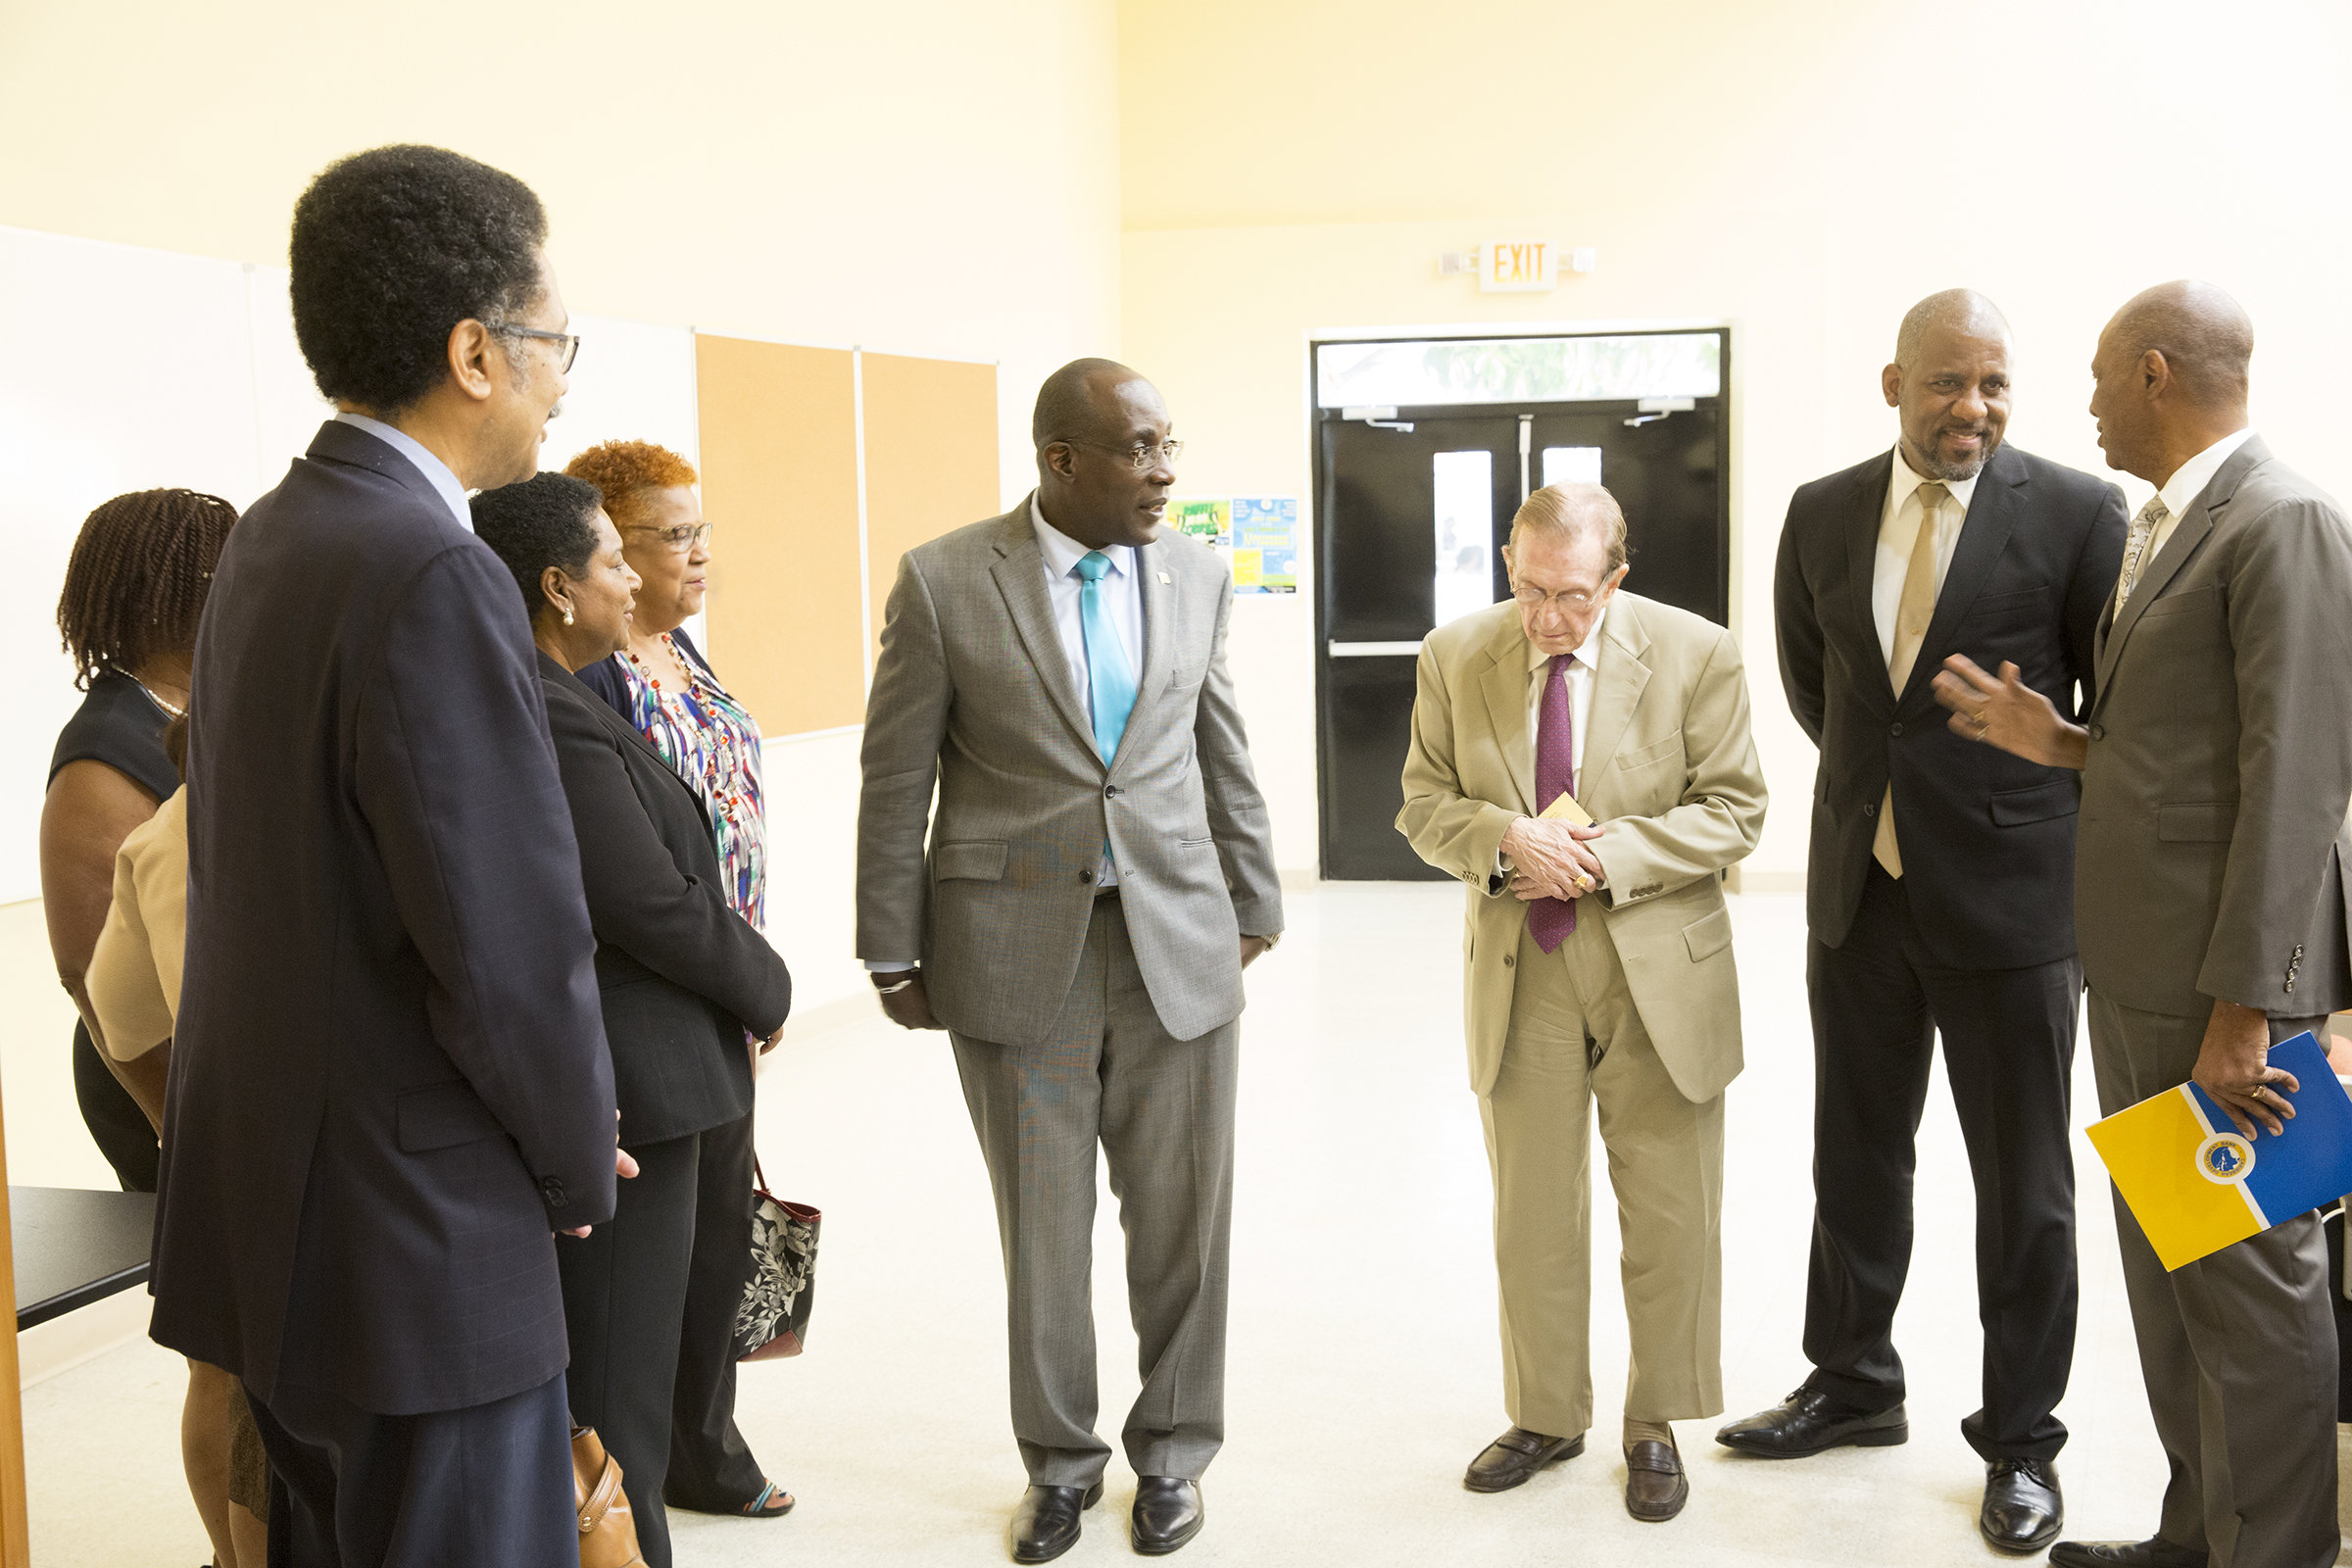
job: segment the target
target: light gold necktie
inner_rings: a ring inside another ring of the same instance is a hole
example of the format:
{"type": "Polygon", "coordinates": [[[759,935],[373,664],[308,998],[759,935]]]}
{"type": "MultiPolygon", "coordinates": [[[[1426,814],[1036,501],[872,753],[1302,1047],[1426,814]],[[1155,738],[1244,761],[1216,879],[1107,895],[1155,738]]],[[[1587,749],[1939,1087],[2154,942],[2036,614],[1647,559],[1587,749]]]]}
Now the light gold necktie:
{"type": "MultiPolygon", "coordinates": [[[[1922,483],[1915,492],[1921,508],[1918,527],[1898,601],[1888,671],[1890,682],[1898,700],[1906,687],[1933,616],[1936,593],[1939,514],[1949,492],[1942,482],[1922,483]]],[[[1873,846],[1873,855],[1891,877],[1901,877],[1902,865],[1894,827],[1890,781],[1882,802],[1873,846]]]]}

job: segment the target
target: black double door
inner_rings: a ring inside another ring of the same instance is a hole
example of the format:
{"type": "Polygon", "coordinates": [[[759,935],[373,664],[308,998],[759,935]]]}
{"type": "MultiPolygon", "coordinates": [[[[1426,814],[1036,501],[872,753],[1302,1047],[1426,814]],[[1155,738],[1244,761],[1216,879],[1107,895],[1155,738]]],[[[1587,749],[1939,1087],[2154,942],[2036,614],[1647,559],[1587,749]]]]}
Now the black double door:
{"type": "Polygon", "coordinates": [[[1626,512],[1632,557],[1629,589],[1729,624],[1728,444],[1719,398],[1701,398],[1661,417],[1629,402],[1384,410],[1378,422],[1319,410],[1317,488],[1318,743],[1322,875],[1334,879],[1438,879],[1396,831],[1420,641],[1435,625],[1508,596],[1500,553],[1511,517],[1529,490],[1559,479],[1596,480],[1607,486],[1626,512]]]}

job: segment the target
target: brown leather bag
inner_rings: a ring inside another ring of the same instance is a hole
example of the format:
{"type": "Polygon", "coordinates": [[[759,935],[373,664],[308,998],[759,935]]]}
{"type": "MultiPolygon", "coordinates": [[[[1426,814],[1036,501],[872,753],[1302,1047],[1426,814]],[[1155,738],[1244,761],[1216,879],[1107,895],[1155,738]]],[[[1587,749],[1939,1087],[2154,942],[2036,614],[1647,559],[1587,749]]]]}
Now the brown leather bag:
{"type": "Polygon", "coordinates": [[[621,1468],[606,1451],[596,1432],[589,1427],[572,1427],[572,1453],[581,1568],[645,1568],[630,1505],[623,1491],[621,1468]]]}

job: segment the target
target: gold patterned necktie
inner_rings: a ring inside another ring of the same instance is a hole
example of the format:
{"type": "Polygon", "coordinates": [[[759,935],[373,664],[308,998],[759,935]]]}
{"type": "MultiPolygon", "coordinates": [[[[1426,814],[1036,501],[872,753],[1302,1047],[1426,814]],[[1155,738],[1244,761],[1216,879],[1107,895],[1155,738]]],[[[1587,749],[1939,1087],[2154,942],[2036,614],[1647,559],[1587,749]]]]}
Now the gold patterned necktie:
{"type": "Polygon", "coordinates": [[[2151,497],[2132,523],[2116,595],[2116,604],[2119,611],[2128,600],[2154,553],[2153,546],[2156,533],[2172,515],[2159,494],[2151,497]]]}
{"type": "MultiPolygon", "coordinates": [[[[1942,482],[1924,482],[1915,491],[1920,507],[1919,520],[1897,607],[1888,674],[1898,701],[1906,687],[1933,616],[1936,595],[1936,569],[1939,553],[1939,517],[1950,491],[1942,482]]],[[[1873,845],[1874,856],[1890,876],[1900,878],[1903,870],[1894,829],[1890,779],[1881,804],[1873,845]]]]}

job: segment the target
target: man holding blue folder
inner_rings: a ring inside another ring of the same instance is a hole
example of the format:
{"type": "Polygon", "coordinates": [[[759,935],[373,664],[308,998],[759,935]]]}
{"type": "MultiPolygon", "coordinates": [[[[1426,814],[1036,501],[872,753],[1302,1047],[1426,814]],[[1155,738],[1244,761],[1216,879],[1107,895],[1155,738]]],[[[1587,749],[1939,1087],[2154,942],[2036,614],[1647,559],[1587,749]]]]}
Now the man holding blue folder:
{"type": "MultiPolygon", "coordinates": [[[[2091,406],[2109,463],[2158,486],[2132,524],[2115,596],[2100,625],[2095,694],[2082,725],[2069,723],[2005,666],[1997,677],[1956,657],[1936,683],[1958,733],[2082,774],[2076,914],[2103,1114],[2193,1081],[2259,1150],[2283,1124],[2297,1081],[2268,1062],[2268,1050],[2352,1003],[2344,866],[2352,790],[2352,526],[2334,501],[2274,459],[2245,416],[2252,326],[2235,303],[2211,285],[2176,281],[2137,295],[2106,325],[2096,352],[2091,406]]],[[[2120,1200],[2117,1229],[2151,1408],[2172,1471],[2155,1538],[2132,1544],[2059,1543],[2053,1564],[2316,1568],[2336,1560],[2335,1343],[2324,1238],[2316,1214],[2300,1215],[2169,1272],[2120,1200]]]]}

